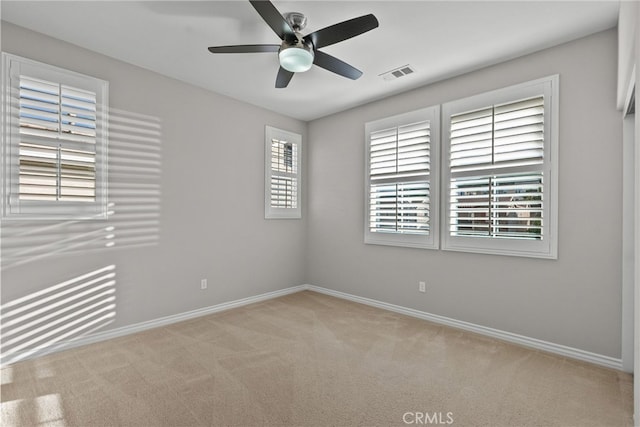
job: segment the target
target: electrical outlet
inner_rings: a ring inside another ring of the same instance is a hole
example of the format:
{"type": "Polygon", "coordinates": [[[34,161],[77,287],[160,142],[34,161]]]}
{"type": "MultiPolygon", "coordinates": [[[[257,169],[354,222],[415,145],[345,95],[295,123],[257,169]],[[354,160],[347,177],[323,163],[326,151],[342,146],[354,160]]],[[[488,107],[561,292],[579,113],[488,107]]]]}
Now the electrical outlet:
{"type": "Polygon", "coordinates": [[[419,292],[425,293],[426,291],[426,282],[422,281],[419,281],[419,292]]]}
{"type": "Polygon", "coordinates": [[[201,279],[201,289],[203,290],[207,289],[208,284],[207,283],[207,279],[201,279]]]}

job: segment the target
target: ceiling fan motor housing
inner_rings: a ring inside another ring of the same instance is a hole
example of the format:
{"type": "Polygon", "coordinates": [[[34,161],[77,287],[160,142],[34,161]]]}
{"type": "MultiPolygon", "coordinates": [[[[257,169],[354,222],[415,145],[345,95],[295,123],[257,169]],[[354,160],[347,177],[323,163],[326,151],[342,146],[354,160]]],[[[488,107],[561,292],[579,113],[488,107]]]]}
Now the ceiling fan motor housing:
{"type": "Polygon", "coordinates": [[[291,12],[284,14],[284,17],[287,22],[295,32],[299,32],[305,28],[307,24],[307,19],[305,15],[301,13],[297,12],[291,12]]]}

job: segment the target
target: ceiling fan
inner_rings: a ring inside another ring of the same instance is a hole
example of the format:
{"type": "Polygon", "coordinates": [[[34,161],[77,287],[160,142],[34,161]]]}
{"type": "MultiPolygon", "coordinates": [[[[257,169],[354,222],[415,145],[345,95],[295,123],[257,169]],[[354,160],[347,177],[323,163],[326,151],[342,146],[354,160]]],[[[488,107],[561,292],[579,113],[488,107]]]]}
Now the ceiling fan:
{"type": "Polygon", "coordinates": [[[287,13],[283,16],[269,0],[250,0],[251,4],[263,19],[282,40],[281,44],[240,45],[209,47],[208,50],[213,53],[239,53],[278,52],[280,65],[275,84],[276,88],[286,88],[295,73],[308,71],[313,64],[332,72],[353,80],[357,79],[362,75],[361,71],[346,63],[317,49],[340,42],[364,33],[378,27],[378,21],[374,15],[370,14],[348,20],[319,30],[304,36],[299,32],[306,27],[307,19],[303,14],[296,12],[287,13]]]}

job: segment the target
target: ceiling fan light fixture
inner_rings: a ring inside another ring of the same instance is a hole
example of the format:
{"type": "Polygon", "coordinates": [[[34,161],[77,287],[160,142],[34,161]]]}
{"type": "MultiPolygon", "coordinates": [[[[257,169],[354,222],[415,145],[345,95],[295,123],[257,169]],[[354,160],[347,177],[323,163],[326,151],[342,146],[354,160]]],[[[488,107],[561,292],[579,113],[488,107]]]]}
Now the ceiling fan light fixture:
{"type": "Polygon", "coordinates": [[[295,46],[282,47],[279,52],[279,60],[280,64],[285,70],[296,73],[308,71],[313,64],[314,56],[312,49],[306,46],[295,46]]]}

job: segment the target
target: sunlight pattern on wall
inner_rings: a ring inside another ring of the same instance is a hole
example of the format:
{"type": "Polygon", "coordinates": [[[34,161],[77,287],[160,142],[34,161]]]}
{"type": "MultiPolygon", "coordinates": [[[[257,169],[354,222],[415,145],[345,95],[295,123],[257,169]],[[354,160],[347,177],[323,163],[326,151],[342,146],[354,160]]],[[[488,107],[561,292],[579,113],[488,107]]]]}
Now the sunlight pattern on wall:
{"type": "Polygon", "coordinates": [[[162,164],[162,131],[160,119],[150,116],[112,109],[110,119],[109,154],[109,187],[108,224],[115,229],[106,235],[114,234],[105,245],[107,247],[137,247],[157,244],[159,239],[161,195],[160,183],[162,164]]]}
{"type": "Polygon", "coordinates": [[[114,264],[83,274],[66,281],[9,301],[0,306],[0,316],[2,320],[0,327],[1,346],[0,363],[4,365],[35,356],[53,351],[59,346],[97,330],[114,321],[116,312],[116,299],[115,295],[116,275],[114,264]]]}
{"type": "Polygon", "coordinates": [[[161,121],[157,117],[111,108],[109,118],[108,169],[108,195],[107,220],[4,220],[0,229],[2,247],[1,270],[57,255],[125,247],[138,247],[158,244],[160,229],[160,207],[161,199],[160,180],[162,164],[162,132],[161,121]]]}

